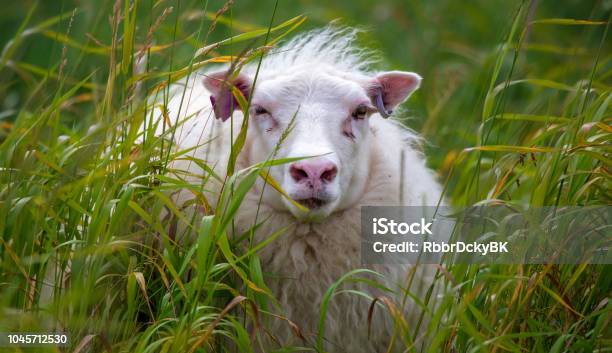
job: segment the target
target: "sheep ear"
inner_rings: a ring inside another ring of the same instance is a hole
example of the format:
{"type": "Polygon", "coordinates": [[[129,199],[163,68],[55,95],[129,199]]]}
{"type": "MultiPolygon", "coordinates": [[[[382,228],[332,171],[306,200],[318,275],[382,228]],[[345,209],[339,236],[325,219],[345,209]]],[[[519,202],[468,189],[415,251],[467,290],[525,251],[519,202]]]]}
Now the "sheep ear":
{"type": "Polygon", "coordinates": [[[232,92],[232,87],[236,87],[248,101],[251,90],[251,80],[247,75],[240,73],[235,77],[231,71],[223,71],[214,73],[208,74],[204,80],[204,85],[211,93],[210,99],[216,118],[225,121],[230,117],[236,108],[240,109],[238,101],[232,92]]]}
{"type": "Polygon", "coordinates": [[[392,110],[398,105],[405,101],[415,90],[419,88],[422,78],[417,74],[412,72],[394,71],[379,73],[371,82],[369,90],[372,100],[376,103],[377,96],[381,94],[384,107],[388,110],[392,110]]]}

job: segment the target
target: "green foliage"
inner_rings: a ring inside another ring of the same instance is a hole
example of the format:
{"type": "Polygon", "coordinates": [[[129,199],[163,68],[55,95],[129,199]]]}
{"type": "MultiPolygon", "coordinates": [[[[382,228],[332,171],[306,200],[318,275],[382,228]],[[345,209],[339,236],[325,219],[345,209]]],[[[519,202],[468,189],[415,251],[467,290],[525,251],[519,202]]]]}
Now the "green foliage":
{"type": "MultiPolygon", "coordinates": [[[[257,178],[262,177],[275,187],[265,168],[290,160],[268,161],[244,170],[234,170],[235,157],[230,159],[231,176],[215,175],[210,167],[170,144],[178,126],[164,125],[164,136],[154,136],[153,110],[165,112],[170,84],[204,67],[237,59],[256,62],[271,44],[297,29],[303,30],[343,16],[347,23],[372,27],[362,40],[385,53],[387,67],[413,70],[425,76],[424,86],[409,103],[408,126],[422,132],[431,144],[425,147],[431,165],[445,181],[446,196],[457,206],[487,203],[526,205],[605,205],[611,203],[610,166],[612,49],[609,44],[610,2],[569,2],[445,1],[410,2],[402,0],[372,3],[363,1],[237,2],[231,6],[213,1],[140,1],[22,2],[10,2],[0,16],[0,143],[0,331],[66,330],[74,338],[68,351],[159,352],[257,351],[269,320],[284,320],[300,337],[299,323],[283,318],[265,282],[257,252],[284,233],[282,228],[258,245],[228,236],[228,229],[244,195],[257,178]],[[197,222],[168,196],[183,188],[191,191],[208,216],[197,222]],[[171,161],[187,159],[209,172],[196,184],[187,181],[185,171],[171,170],[171,161]],[[180,242],[171,225],[176,219],[199,234],[196,243],[180,242]],[[206,186],[212,180],[226,182],[218,203],[207,199],[206,186]],[[146,102],[144,96],[157,96],[161,104],[146,102]]],[[[408,351],[449,352],[609,352],[612,273],[607,265],[441,265],[439,280],[447,285],[450,293],[442,298],[411,298],[419,303],[436,302],[425,329],[431,344],[423,348],[392,302],[385,298],[371,298],[393,317],[408,351]]],[[[368,270],[354,270],[337,281],[324,298],[316,344],[306,347],[279,347],[278,352],[320,350],[325,333],[326,305],[337,295],[366,295],[341,288],[345,281],[377,284],[360,276],[368,270]]],[[[234,156],[243,145],[245,124],[236,135],[234,156]]]]}

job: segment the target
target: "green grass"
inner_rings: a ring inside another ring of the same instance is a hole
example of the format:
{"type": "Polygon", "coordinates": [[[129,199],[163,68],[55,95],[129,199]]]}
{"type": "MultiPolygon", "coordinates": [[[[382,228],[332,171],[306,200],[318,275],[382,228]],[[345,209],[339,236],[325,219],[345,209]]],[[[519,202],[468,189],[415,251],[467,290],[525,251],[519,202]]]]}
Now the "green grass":
{"type": "MultiPolygon", "coordinates": [[[[139,137],[140,124],[150,125],[153,106],[141,97],[155,94],[165,102],[168,85],[200,68],[250,49],[249,60],[258,60],[265,42],[344,16],[348,24],[363,24],[373,29],[362,42],[382,49],[389,67],[417,71],[426,77],[422,88],[408,104],[412,117],[404,121],[431,141],[426,150],[431,167],[437,170],[453,205],[468,206],[482,201],[521,205],[610,205],[611,199],[610,161],[612,80],[609,4],[596,2],[538,3],[477,1],[468,5],[450,1],[415,3],[391,1],[375,5],[353,1],[278,3],[240,2],[215,14],[224,4],[204,1],[142,1],[134,3],[82,1],[78,7],[69,2],[11,3],[2,16],[0,74],[0,331],[38,331],[56,327],[71,333],[73,341],[68,351],[157,352],[254,351],[270,320],[286,321],[266,287],[256,250],[267,244],[253,244],[247,249],[226,231],[244,194],[268,164],[262,164],[227,176],[203,175],[199,184],[187,183],[184,172],[171,170],[170,161],[190,156],[171,147],[169,140],[177,126],[168,128],[164,137],[154,137],[152,126],[139,137]],[[208,215],[199,223],[166,196],[185,187],[191,190],[208,215]],[[200,235],[195,243],[179,243],[169,229],[174,217],[189,224],[200,235]],[[203,192],[211,178],[224,179],[227,185],[214,210],[203,192]],[[148,58],[143,74],[134,70],[134,58],[148,58]],[[212,45],[212,50],[194,58],[197,49],[212,45]],[[157,217],[165,211],[173,217],[157,217]]],[[[424,350],[433,352],[610,352],[612,345],[610,325],[612,274],[610,265],[445,265],[440,277],[451,293],[438,301],[426,331],[432,343],[424,350]]],[[[412,351],[413,329],[395,315],[403,342],[412,351]]],[[[342,280],[328,292],[327,301],[342,289],[342,280]]]]}

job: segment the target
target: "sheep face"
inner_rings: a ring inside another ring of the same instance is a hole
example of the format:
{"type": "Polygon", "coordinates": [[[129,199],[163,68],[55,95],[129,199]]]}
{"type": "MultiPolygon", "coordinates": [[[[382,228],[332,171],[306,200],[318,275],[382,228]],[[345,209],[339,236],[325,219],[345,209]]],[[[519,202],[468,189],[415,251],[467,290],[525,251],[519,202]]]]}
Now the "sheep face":
{"type": "MultiPolygon", "coordinates": [[[[370,119],[382,119],[378,114],[381,102],[386,110],[390,110],[407,98],[419,86],[420,78],[417,74],[402,72],[387,72],[372,77],[312,69],[295,72],[289,74],[260,78],[253,90],[251,78],[242,73],[233,79],[232,84],[251,100],[249,115],[249,137],[253,143],[249,151],[251,163],[271,158],[276,159],[299,157],[308,157],[303,159],[271,168],[270,174],[278,182],[291,198],[307,208],[307,213],[269,187],[265,188],[263,201],[276,209],[290,211],[296,218],[306,221],[320,221],[332,213],[354,204],[363,192],[368,177],[370,141],[373,137],[370,128],[370,119]]],[[[229,90],[223,88],[227,81],[227,74],[219,73],[208,76],[205,83],[212,94],[211,99],[217,118],[227,119],[236,103],[229,90]]]]}

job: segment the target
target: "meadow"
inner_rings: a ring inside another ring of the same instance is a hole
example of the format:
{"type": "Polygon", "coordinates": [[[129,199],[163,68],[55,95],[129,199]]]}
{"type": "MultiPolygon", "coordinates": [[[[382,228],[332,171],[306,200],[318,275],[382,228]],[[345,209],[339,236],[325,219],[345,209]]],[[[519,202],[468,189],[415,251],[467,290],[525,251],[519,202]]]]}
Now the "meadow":
{"type": "MultiPolygon", "coordinates": [[[[239,60],[259,60],[275,42],[339,18],[341,23],[366,28],[359,41],[381,53],[380,68],[416,71],[424,77],[423,85],[407,104],[400,120],[425,138],[424,150],[430,167],[437,172],[451,205],[506,204],[514,207],[611,205],[612,201],[611,158],[612,49],[609,30],[612,12],[611,1],[377,1],[276,1],[139,0],[70,1],[7,2],[0,16],[0,327],[0,332],[32,332],[56,329],[69,332],[72,340],[68,348],[0,348],[8,352],[255,352],[270,320],[284,320],[301,337],[300,322],[283,317],[268,289],[257,252],[282,234],[271,234],[268,241],[244,247],[244,237],[229,237],[228,228],[243,196],[265,165],[223,176],[208,173],[195,186],[170,167],[173,160],[190,158],[189,152],[173,148],[170,137],[178,126],[170,126],[163,137],[153,135],[152,111],[164,111],[170,84],[212,66],[239,60]],[[206,216],[198,223],[167,195],[186,188],[195,194],[206,216]],[[198,236],[194,242],[178,242],[170,230],[174,218],[187,222],[198,236]],[[214,208],[203,192],[210,178],[222,179],[229,186],[214,208]],[[158,96],[157,104],[145,97],[158,96]]],[[[419,327],[410,326],[391,304],[381,305],[394,319],[407,352],[611,352],[612,268],[608,265],[461,265],[442,263],[438,279],[450,290],[444,298],[421,298],[423,304],[436,299],[436,309],[429,312],[427,347],[414,338],[419,327]]],[[[304,338],[304,347],[279,347],[277,352],[318,351],[325,334],[325,308],[322,304],[320,331],[304,338]]],[[[345,282],[360,281],[361,272],[353,271],[338,281],[325,298],[357,294],[342,290],[345,282]]],[[[240,133],[235,148],[241,148],[240,133]]]]}

